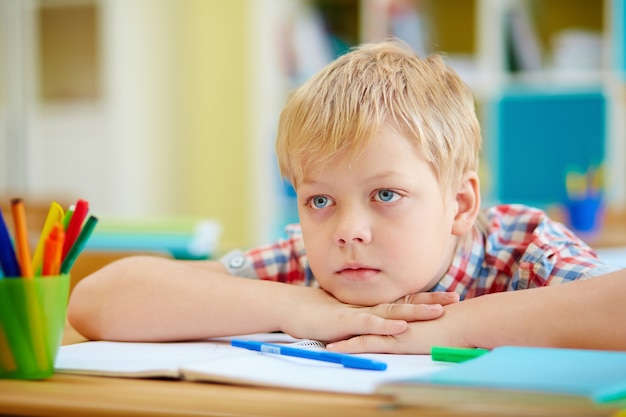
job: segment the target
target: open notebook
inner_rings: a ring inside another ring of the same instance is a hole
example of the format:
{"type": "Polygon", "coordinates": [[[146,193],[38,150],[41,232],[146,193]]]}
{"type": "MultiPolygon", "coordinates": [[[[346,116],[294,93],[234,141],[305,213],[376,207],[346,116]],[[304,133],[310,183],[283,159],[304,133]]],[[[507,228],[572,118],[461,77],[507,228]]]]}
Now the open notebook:
{"type": "MultiPolygon", "coordinates": [[[[346,368],[337,364],[257,352],[231,346],[229,337],[195,342],[165,343],[87,342],[61,347],[55,363],[55,372],[64,373],[139,378],[173,378],[186,380],[275,387],[356,394],[372,394],[381,383],[430,373],[456,365],[447,363],[433,362],[429,355],[389,355],[379,354],[357,355],[386,362],[386,371],[372,371],[346,368]]],[[[307,342],[295,339],[283,334],[257,334],[235,338],[275,343],[284,343],[301,348],[320,349],[318,345],[307,346],[307,342]]]]}

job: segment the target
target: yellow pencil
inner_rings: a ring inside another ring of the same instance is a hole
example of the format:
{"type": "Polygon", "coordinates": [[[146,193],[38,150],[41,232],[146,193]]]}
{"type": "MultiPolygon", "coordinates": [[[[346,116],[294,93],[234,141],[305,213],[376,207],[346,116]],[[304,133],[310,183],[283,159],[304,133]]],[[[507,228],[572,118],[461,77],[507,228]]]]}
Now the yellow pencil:
{"type": "Polygon", "coordinates": [[[37,245],[31,263],[34,275],[37,276],[41,273],[45,249],[45,242],[55,224],[63,222],[64,211],[61,205],[56,202],[52,202],[49,210],[37,245]]]}

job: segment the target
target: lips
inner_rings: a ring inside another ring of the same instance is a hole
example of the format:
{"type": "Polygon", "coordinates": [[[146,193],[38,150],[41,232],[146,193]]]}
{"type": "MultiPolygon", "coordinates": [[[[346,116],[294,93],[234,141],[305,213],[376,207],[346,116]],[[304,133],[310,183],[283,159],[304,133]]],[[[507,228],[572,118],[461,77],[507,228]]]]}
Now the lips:
{"type": "Polygon", "coordinates": [[[365,280],[377,275],[381,270],[367,266],[361,265],[346,265],[339,269],[336,273],[340,276],[347,279],[354,280],[365,280]]]}

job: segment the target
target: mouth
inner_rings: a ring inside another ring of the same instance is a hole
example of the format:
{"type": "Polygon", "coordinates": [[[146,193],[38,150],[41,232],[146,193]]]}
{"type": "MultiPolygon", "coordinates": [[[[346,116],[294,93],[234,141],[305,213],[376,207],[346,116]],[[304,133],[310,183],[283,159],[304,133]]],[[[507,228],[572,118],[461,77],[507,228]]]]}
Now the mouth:
{"type": "Polygon", "coordinates": [[[357,281],[361,281],[369,279],[377,275],[380,271],[379,269],[366,266],[358,265],[348,265],[343,267],[336,271],[336,274],[345,279],[357,281]]]}

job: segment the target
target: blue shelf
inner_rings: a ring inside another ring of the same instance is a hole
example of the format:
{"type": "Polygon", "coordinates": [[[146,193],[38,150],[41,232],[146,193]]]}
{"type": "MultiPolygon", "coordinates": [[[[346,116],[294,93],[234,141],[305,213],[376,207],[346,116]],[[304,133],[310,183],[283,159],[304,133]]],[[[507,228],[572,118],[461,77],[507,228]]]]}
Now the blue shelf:
{"type": "Polygon", "coordinates": [[[562,201],[566,198],[565,181],[566,172],[573,168],[584,170],[591,166],[596,166],[604,161],[607,118],[607,100],[601,88],[594,91],[542,92],[513,88],[508,90],[491,105],[493,125],[489,131],[489,159],[494,170],[493,177],[495,200],[505,203],[521,203],[541,207],[562,201]]]}

